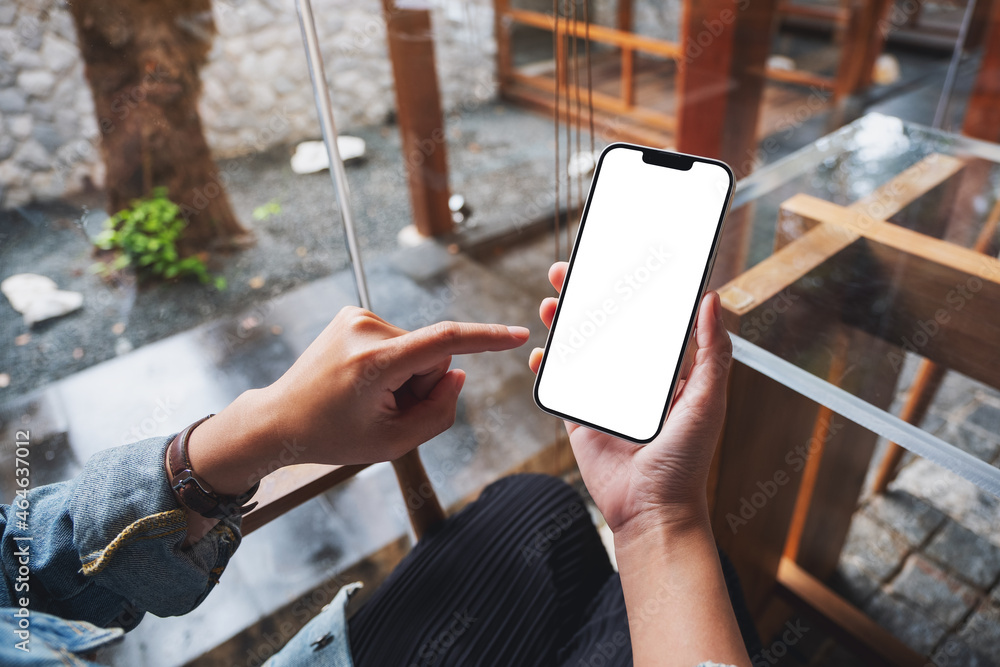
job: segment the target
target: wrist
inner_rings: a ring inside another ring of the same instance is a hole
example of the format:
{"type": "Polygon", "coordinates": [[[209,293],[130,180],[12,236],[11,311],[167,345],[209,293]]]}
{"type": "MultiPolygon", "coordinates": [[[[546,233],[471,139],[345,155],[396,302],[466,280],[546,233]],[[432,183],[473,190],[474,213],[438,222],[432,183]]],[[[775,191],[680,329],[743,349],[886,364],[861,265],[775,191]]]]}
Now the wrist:
{"type": "Polygon", "coordinates": [[[244,392],[221,412],[193,430],[188,441],[188,454],[193,470],[217,493],[225,495],[237,495],[245,492],[263,477],[282,465],[272,465],[270,461],[274,443],[280,441],[280,427],[276,424],[277,412],[271,408],[268,395],[265,390],[256,389],[244,392]]]}
{"type": "Polygon", "coordinates": [[[633,549],[644,550],[656,543],[675,543],[693,538],[699,538],[708,535],[714,540],[707,504],[705,501],[679,507],[659,507],[638,513],[618,526],[613,531],[615,539],[616,551],[633,549]]]}

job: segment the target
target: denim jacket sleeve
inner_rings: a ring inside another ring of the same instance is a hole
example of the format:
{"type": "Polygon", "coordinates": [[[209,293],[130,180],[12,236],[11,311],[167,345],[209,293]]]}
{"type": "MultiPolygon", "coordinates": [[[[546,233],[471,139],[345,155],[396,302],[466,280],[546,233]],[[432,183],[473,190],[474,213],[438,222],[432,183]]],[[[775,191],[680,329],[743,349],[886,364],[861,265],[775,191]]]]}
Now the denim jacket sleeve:
{"type": "MultiPolygon", "coordinates": [[[[16,505],[0,505],[0,605],[6,618],[22,607],[48,614],[46,624],[67,618],[102,628],[132,629],[147,611],[159,616],[182,615],[199,605],[216,583],[241,540],[239,520],[223,520],[202,539],[187,548],[181,548],[187,529],[185,510],[176,502],[164,472],[164,455],[172,434],[102,451],[93,456],[76,479],[27,491],[27,523],[22,525],[23,499],[15,499],[16,505]]],[[[62,632],[79,635],[79,628],[66,627],[62,632]]],[[[44,642],[47,633],[37,635],[44,642]]]]}

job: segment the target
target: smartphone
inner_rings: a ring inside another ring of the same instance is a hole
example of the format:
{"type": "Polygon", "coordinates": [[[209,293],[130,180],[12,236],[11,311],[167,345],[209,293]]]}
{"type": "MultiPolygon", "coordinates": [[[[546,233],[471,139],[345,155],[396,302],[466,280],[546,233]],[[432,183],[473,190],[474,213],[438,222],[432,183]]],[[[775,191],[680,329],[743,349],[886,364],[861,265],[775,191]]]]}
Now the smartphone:
{"type": "Polygon", "coordinates": [[[709,277],[734,186],[732,170],[717,160],[617,142],[607,147],[600,156],[578,230],[567,273],[534,386],[535,404],[550,414],[639,444],[648,443],[659,434],[678,385],[679,375],[699,305],[709,277]]]}

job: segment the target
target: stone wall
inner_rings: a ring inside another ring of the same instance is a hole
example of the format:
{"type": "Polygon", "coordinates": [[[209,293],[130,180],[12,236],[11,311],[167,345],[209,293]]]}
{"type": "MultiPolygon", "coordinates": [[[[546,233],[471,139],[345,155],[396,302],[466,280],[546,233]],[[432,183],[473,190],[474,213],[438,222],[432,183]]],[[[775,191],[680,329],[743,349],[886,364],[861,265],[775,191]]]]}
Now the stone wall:
{"type": "MultiPolygon", "coordinates": [[[[89,89],[85,83],[72,20],[64,0],[5,0],[0,7],[0,207],[16,206],[29,201],[57,198],[103,182],[97,125],[89,89]]],[[[231,157],[320,136],[294,0],[214,0],[213,11],[218,32],[202,76],[201,114],[209,143],[217,157],[231,157]]],[[[312,0],[339,129],[384,122],[395,107],[380,0],[312,0]]],[[[496,94],[492,0],[431,0],[433,27],[440,85],[446,110],[455,110],[489,100],[496,94]]]]}

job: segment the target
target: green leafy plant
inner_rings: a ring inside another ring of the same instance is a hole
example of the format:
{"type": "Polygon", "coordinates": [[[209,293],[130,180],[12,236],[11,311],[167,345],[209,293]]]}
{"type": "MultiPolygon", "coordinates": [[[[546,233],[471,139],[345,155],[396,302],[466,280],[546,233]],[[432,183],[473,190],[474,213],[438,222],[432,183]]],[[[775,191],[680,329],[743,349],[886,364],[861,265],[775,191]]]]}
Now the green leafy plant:
{"type": "Polygon", "coordinates": [[[186,224],[179,207],[168,199],[166,188],[154,188],[152,195],[148,198],[133,200],[131,207],[121,211],[106,220],[102,231],[93,243],[102,250],[117,251],[117,255],[109,264],[99,263],[94,266],[97,271],[105,274],[132,266],[140,276],[169,279],[188,277],[194,277],[204,284],[212,283],[221,291],[226,285],[224,278],[211,276],[201,258],[194,256],[180,258],[176,245],[186,224]]]}
{"type": "Polygon", "coordinates": [[[276,200],[272,200],[267,203],[254,209],[251,216],[256,220],[261,221],[265,220],[272,216],[280,213],[282,209],[280,203],[276,200]]]}

